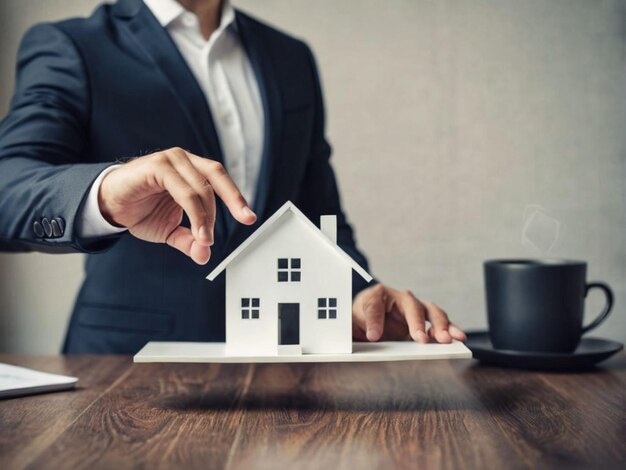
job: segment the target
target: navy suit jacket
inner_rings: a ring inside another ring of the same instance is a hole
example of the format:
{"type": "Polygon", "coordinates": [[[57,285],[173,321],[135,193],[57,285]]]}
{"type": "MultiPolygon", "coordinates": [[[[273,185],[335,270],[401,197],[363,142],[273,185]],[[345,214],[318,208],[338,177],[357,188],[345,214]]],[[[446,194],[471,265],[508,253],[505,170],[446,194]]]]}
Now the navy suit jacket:
{"type": "MultiPolygon", "coordinates": [[[[134,353],[150,340],[224,341],[224,276],[211,283],[204,278],[218,263],[287,200],[291,200],[317,225],[321,214],[338,214],[338,244],[367,270],[367,261],[356,247],[352,231],[342,211],[334,174],[329,162],[330,148],[324,137],[324,110],[318,74],[311,51],[304,43],[237,11],[235,23],[260,85],[266,125],[262,165],[255,206],[259,221],[251,227],[230,223],[224,206],[219,202],[212,259],[203,267],[167,245],[146,243],[126,233],[95,241],[81,239],[76,232],[77,217],[94,178],[112,162],[176,146],[221,161],[221,149],[206,99],[171,38],[140,0],[121,0],[112,5],[102,5],[89,18],[37,25],[25,34],[18,53],[16,88],[9,113],[0,126],[0,248],[10,251],[87,252],[86,275],[69,324],[64,353],[134,353]]],[[[355,275],[354,292],[366,287],[355,275]]]]}

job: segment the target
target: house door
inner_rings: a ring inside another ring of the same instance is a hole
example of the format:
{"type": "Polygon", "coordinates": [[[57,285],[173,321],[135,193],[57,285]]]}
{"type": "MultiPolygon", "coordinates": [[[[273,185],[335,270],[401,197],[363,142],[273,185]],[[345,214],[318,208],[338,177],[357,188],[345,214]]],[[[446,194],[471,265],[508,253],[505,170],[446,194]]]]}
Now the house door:
{"type": "Polygon", "coordinates": [[[300,343],[299,314],[299,303],[278,303],[278,325],[279,329],[278,334],[278,340],[280,345],[292,345],[300,343]]]}

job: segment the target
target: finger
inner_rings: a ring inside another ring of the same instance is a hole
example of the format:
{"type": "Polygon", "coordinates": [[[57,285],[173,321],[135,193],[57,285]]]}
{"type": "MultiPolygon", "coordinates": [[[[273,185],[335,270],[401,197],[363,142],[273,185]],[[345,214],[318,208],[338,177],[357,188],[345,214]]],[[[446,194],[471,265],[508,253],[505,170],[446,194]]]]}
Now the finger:
{"type": "Polygon", "coordinates": [[[431,302],[423,301],[422,302],[426,308],[428,319],[432,323],[433,337],[440,343],[449,343],[452,339],[448,331],[449,325],[449,320],[447,314],[439,307],[431,302]]]}
{"type": "Polygon", "coordinates": [[[246,225],[252,225],[256,220],[256,215],[251,209],[237,186],[228,174],[225,168],[221,163],[197,156],[189,153],[192,164],[206,177],[216,194],[220,197],[236,220],[246,225]]]}
{"type": "Polygon", "coordinates": [[[426,311],[424,307],[411,292],[407,292],[402,295],[402,299],[400,303],[411,338],[417,342],[424,343],[428,343],[428,336],[425,329],[425,321],[426,311]]]}
{"type": "Polygon", "coordinates": [[[171,149],[167,152],[168,158],[175,169],[199,196],[202,202],[206,215],[204,223],[198,227],[198,241],[204,244],[213,245],[214,241],[214,229],[216,214],[215,196],[212,188],[209,182],[196,168],[191,162],[187,152],[181,149],[171,149]]]}
{"type": "Polygon", "coordinates": [[[377,341],[382,337],[384,330],[384,324],[386,309],[385,307],[386,301],[385,291],[381,284],[373,287],[364,295],[362,303],[363,307],[363,314],[365,322],[365,327],[367,339],[370,341],[377,341]]]}
{"type": "Polygon", "coordinates": [[[206,234],[200,235],[200,228],[206,225],[207,215],[202,201],[199,195],[173,167],[168,171],[163,172],[162,179],[163,186],[179,206],[183,208],[189,219],[191,224],[191,233],[196,241],[207,238],[206,234]]]}
{"type": "Polygon", "coordinates": [[[167,238],[166,243],[170,246],[177,249],[193,259],[198,264],[205,265],[209,260],[211,251],[209,246],[198,243],[188,228],[179,225],[167,238]]]}
{"type": "Polygon", "coordinates": [[[435,335],[435,331],[433,327],[431,326],[428,330],[427,335],[428,333],[429,338],[430,338],[435,341],[436,341],[435,335]]]}
{"type": "Polygon", "coordinates": [[[367,341],[366,330],[366,323],[364,315],[363,302],[363,298],[368,296],[367,289],[358,294],[353,301],[352,314],[353,338],[358,341],[367,341]]]}
{"type": "Polygon", "coordinates": [[[459,341],[463,341],[463,342],[467,340],[467,337],[465,333],[456,325],[450,322],[448,330],[451,336],[455,339],[459,341]]]}
{"type": "Polygon", "coordinates": [[[352,311],[352,317],[353,329],[357,329],[365,331],[365,322],[363,314],[362,298],[365,291],[361,291],[355,298],[353,302],[352,311]]]}

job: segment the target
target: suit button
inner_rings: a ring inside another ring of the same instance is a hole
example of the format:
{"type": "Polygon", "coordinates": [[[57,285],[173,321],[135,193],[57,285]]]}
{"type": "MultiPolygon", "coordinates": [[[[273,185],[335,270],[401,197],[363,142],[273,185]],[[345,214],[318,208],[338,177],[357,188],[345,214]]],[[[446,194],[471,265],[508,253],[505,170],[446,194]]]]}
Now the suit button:
{"type": "Polygon", "coordinates": [[[57,238],[61,236],[62,235],[57,220],[53,219],[50,223],[51,224],[53,237],[57,238]]]}
{"type": "Polygon", "coordinates": [[[65,222],[63,218],[59,217],[55,217],[54,220],[56,220],[60,231],[60,235],[61,237],[64,233],[65,226],[65,222]]]}
{"type": "Polygon", "coordinates": [[[40,222],[36,221],[33,224],[33,230],[37,238],[43,238],[44,236],[44,231],[42,226],[40,222]]]}
{"type": "Polygon", "coordinates": [[[41,224],[42,222],[42,224],[46,237],[51,237],[52,235],[52,227],[48,219],[47,218],[43,218],[41,224]]]}

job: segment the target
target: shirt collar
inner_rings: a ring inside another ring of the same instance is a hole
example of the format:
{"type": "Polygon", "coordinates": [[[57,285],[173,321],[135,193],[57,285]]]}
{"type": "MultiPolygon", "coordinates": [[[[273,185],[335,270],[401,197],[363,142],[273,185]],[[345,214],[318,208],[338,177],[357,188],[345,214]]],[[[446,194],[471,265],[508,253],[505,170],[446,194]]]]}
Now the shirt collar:
{"type": "MultiPolygon", "coordinates": [[[[161,26],[166,27],[187,11],[177,0],[144,0],[144,2],[161,25],[161,26]]],[[[223,0],[220,22],[218,29],[221,30],[225,29],[234,23],[235,17],[234,9],[231,4],[230,0],[223,0]]]]}

